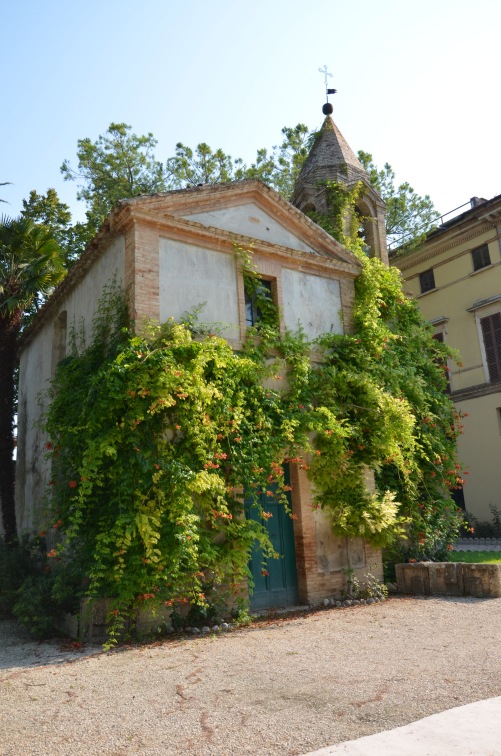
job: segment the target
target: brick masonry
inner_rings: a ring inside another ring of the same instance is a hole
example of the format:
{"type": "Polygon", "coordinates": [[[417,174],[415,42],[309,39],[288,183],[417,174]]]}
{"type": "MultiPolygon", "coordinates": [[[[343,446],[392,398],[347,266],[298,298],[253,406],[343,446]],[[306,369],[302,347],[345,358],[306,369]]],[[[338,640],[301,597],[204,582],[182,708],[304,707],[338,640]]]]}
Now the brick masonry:
{"type": "MultiPolygon", "coordinates": [[[[345,572],[349,565],[346,549],[350,550],[354,546],[341,537],[335,539],[346,555],[345,565],[339,569],[324,571],[319,570],[318,535],[319,525],[314,516],[312,487],[305,470],[296,465],[291,465],[292,509],[297,518],[294,522],[294,528],[299,597],[301,603],[314,605],[326,598],[339,597],[347,585],[347,576],[345,572]]],[[[379,580],[383,580],[383,572],[381,551],[364,542],[363,549],[363,564],[354,568],[354,575],[363,583],[368,571],[379,580]]]]}
{"type": "Polygon", "coordinates": [[[144,320],[151,319],[159,320],[160,312],[159,283],[159,233],[157,229],[144,225],[134,224],[127,232],[125,238],[125,286],[128,291],[132,317],[138,323],[144,320]]]}

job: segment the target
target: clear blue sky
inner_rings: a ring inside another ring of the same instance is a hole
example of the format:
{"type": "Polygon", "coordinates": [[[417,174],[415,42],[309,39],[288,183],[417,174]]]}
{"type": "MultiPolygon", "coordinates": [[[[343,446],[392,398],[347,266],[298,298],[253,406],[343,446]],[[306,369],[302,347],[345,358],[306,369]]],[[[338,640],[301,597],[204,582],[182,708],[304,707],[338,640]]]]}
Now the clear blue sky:
{"type": "Polygon", "coordinates": [[[32,188],[41,193],[54,186],[77,218],[83,216],[84,206],[76,201],[76,185],[63,181],[59,169],[65,157],[76,167],[76,147],[78,138],[96,139],[112,121],[129,123],[138,135],[151,131],[158,140],[156,156],[164,162],[179,140],[193,147],[201,140],[251,162],[258,148],[279,143],[281,127],[302,122],[313,128],[320,126],[325,84],[318,68],[326,64],[333,75],[329,85],[339,90],[333,99],[335,121],[353,149],[370,151],[379,165],[390,161],[400,181],[409,181],[420,194],[428,193],[442,213],[477,195],[489,198],[501,192],[500,103],[499,95],[501,10],[500,0],[423,0],[411,3],[404,0],[308,0],[256,0],[249,2],[222,0],[134,0],[13,0],[4,4],[0,34],[3,106],[0,121],[0,179],[14,185],[0,188],[0,195],[11,204],[0,206],[0,211],[15,216],[32,188]]]}

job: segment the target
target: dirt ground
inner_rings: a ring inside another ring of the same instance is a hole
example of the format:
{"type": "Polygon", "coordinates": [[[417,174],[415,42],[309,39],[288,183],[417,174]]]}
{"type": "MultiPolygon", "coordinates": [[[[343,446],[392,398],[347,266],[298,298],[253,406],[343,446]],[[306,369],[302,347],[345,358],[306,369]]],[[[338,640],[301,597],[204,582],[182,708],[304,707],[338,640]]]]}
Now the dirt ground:
{"type": "Polygon", "coordinates": [[[95,646],[74,651],[69,644],[32,643],[13,622],[0,621],[0,755],[10,755],[138,754],[239,756],[246,754],[296,756],[332,744],[396,727],[462,704],[501,695],[501,599],[441,598],[393,598],[381,604],[320,611],[291,619],[273,620],[215,637],[179,638],[105,653],[95,646]]]}

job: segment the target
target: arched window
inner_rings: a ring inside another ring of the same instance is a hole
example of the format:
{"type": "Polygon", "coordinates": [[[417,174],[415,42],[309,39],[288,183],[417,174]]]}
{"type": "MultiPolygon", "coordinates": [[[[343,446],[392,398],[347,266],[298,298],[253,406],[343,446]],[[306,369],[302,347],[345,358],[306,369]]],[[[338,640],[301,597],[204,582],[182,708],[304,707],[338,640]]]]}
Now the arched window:
{"type": "Polygon", "coordinates": [[[377,220],[367,202],[362,197],[357,204],[357,212],[359,224],[359,235],[364,241],[367,254],[371,257],[378,257],[377,230],[377,220]]]}
{"type": "Polygon", "coordinates": [[[310,202],[309,202],[302,208],[301,208],[303,213],[307,215],[310,213],[316,212],[316,207],[314,203],[310,202]]]}

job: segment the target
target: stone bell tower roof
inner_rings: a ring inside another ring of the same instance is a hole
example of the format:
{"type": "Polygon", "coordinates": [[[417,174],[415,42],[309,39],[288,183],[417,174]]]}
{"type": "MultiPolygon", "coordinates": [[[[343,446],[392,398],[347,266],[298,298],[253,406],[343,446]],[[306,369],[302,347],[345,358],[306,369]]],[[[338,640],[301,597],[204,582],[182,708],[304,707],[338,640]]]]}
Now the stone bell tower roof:
{"type": "Polygon", "coordinates": [[[297,179],[292,203],[299,207],[301,203],[300,196],[305,185],[317,185],[328,180],[341,180],[347,182],[355,181],[361,179],[368,182],[368,176],[365,170],[330,115],[327,115],[317,136],[313,146],[307,158],[297,179]]]}
{"type": "Polygon", "coordinates": [[[328,101],[322,108],[325,118],[296,181],[291,203],[306,214],[315,213],[325,214],[329,212],[326,182],[336,182],[352,186],[360,180],[364,186],[364,191],[357,203],[357,209],[364,227],[364,238],[371,255],[380,258],[387,264],[388,258],[387,254],[385,222],[386,204],[380,195],[372,185],[368,174],[331,117],[332,106],[328,101]]]}

